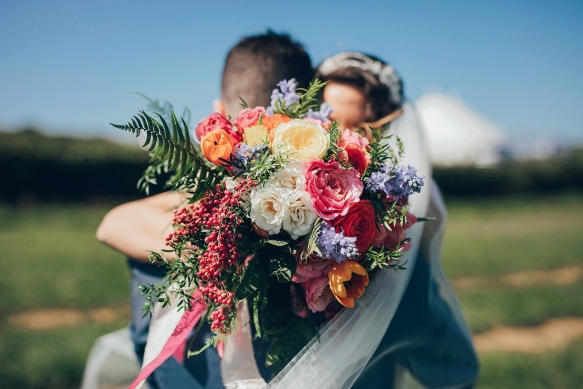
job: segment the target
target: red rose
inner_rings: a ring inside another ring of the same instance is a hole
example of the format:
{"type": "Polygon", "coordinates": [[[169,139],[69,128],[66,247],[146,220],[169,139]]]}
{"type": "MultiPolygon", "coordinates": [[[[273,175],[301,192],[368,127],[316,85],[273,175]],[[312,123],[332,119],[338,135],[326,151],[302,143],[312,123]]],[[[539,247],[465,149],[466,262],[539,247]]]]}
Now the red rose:
{"type": "Polygon", "coordinates": [[[245,129],[257,125],[261,113],[265,112],[265,108],[259,106],[254,108],[247,108],[241,111],[237,117],[235,123],[238,133],[242,135],[245,129]]]}
{"type": "Polygon", "coordinates": [[[306,189],[311,198],[315,212],[324,220],[331,220],[346,214],[350,205],[354,203],[358,202],[364,186],[357,171],[353,169],[342,169],[339,163],[334,161],[328,163],[321,160],[311,159],[306,165],[307,170],[305,175],[306,179],[306,189]]]}
{"type": "Polygon", "coordinates": [[[354,144],[349,143],[344,146],[344,150],[346,151],[348,162],[362,175],[364,173],[370,162],[370,156],[364,151],[362,147],[354,144]]]}
{"type": "Polygon", "coordinates": [[[232,141],[234,146],[242,141],[242,136],[239,135],[233,127],[229,120],[221,113],[213,113],[206,118],[201,120],[197,125],[195,130],[195,134],[196,138],[200,141],[203,136],[217,129],[224,130],[228,134],[232,141]]]}
{"type": "Polygon", "coordinates": [[[340,217],[333,221],[333,226],[341,229],[346,237],[356,237],[356,247],[361,255],[366,253],[377,233],[376,228],[376,216],[374,208],[370,200],[361,200],[358,202],[351,204],[346,215],[340,217]]]}

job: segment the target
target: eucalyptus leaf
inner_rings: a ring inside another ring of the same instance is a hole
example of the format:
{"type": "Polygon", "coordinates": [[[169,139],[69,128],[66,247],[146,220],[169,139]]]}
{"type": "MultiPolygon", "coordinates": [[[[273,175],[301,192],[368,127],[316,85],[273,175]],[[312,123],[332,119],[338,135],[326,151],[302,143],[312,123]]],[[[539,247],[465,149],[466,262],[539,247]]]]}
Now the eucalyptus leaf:
{"type": "Polygon", "coordinates": [[[291,242],[290,241],[282,240],[275,240],[271,239],[264,242],[278,247],[282,247],[287,245],[291,242]]]}

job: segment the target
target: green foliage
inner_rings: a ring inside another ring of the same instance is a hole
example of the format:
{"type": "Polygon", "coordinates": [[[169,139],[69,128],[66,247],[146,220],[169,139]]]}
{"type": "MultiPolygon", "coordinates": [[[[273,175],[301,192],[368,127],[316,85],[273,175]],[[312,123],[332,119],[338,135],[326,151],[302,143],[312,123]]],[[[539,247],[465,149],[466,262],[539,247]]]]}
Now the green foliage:
{"type": "Polygon", "coordinates": [[[158,177],[165,173],[169,173],[169,162],[170,161],[166,160],[159,161],[150,163],[144,171],[137,183],[137,188],[141,191],[148,195],[150,194],[150,187],[158,184],[158,177]]]}
{"type": "Polygon", "coordinates": [[[134,116],[130,122],[124,125],[110,124],[115,127],[133,133],[136,137],[140,135],[141,131],[145,132],[146,138],[143,147],[149,147],[148,151],[152,152],[151,161],[155,167],[151,170],[147,170],[141,182],[145,184],[145,189],[152,182],[151,173],[163,170],[176,173],[170,183],[176,187],[189,187],[193,197],[197,198],[201,197],[204,191],[220,182],[220,169],[214,166],[209,165],[203,156],[195,149],[190,140],[189,129],[184,119],[179,120],[172,111],[170,115],[170,128],[163,116],[157,113],[159,121],[142,111],[134,116]],[[197,187],[200,182],[205,182],[205,186],[197,187]]]}
{"type": "Polygon", "coordinates": [[[259,253],[257,257],[250,261],[249,264],[245,270],[243,278],[235,293],[235,300],[241,301],[254,293],[261,288],[267,275],[267,270],[260,259],[261,255],[259,253]]]}
{"type": "Polygon", "coordinates": [[[397,165],[403,152],[403,147],[402,143],[398,137],[395,138],[398,146],[398,151],[395,152],[390,142],[394,135],[392,134],[385,136],[381,135],[388,129],[388,125],[380,130],[369,127],[373,134],[373,142],[369,143],[370,149],[369,153],[371,158],[370,164],[373,168],[368,170],[371,173],[378,170],[381,165],[389,162],[393,165],[397,165]]]}
{"type": "Polygon", "coordinates": [[[405,239],[395,247],[387,248],[383,247],[379,248],[370,247],[366,254],[365,258],[361,263],[369,273],[384,268],[389,268],[397,271],[406,269],[405,264],[400,264],[400,257],[403,255],[402,246],[410,241],[410,239],[405,239]]]}
{"type": "Polygon", "coordinates": [[[303,241],[302,250],[300,254],[300,260],[303,262],[307,261],[308,257],[313,253],[320,255],[322,254],[317,246],[317,240],[321,230],[323,222],[323,219],[317,218],[312,229],[309,234],[305,236],[303,241]]]}
{"type": "MultiPolygon", "coordinates": [[[[152,99],[143,94],[138,92],[134,92],[135,94],[140,96],[149,102],[145,108],[150,112],[159,114],[164,117],[167,122],[171,122],[173,120],[171,118],[174,111],[173,105],[167,101],[165,101],[162,103],[157,99],[152,99]]],[[[181,115],[180,115],[185,121],[188,126],[190,126],[191,116],[191,112],[189,108],[185,106],[181,115]]]]}
{"type": "Polygon", "coordinates": [[[260,157],[254,161],[247,173],[248,178],[261,185],[265,184],[275,171],[283,168],[289,161],[287,154],[284,152],[271,153],[265,149],[260,153],[260,157]]]}
{"type": "Polygon", "coordinates": [[[308,89],[298,88],[298,90],[301,94],[298,101],[288,106],[282,101],[276,101],[275,104],[274,113],[278,113],[286,115],[293,119],[301,118],[311,109],[319,108],[319,100],[317,97],[320,90],[325,86],[327,82],[323,82],[317,79],[310,83],[308,89]]]}
{"type": "Polygon", "coordinates": [[[290,282],[296,271],[297,263],[295,257],[291,255],[287,255],[284,250],[275,250],[273,255],[270,259],[268,265],[269,271],[271,276],[275,276],[279,282],[284,283],[290,282]]]}
{"type": "Polygon", "coordinates": [[[324,158],[325,161],[329,161],[336,158],[341,149],[339,145],[341,138],[342,130],[340,130],[338,121],[332,121],[332,123],[328,129],[329,139],[330,145],[328,150],[324,158]]]}

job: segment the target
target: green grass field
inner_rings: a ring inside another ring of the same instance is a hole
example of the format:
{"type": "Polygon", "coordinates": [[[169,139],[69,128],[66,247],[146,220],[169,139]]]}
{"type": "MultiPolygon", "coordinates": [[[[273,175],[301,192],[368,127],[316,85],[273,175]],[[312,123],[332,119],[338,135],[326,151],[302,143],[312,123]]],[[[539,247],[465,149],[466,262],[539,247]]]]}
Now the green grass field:
{"type": "MultiPolygon", "coordinates": [[[[122,317],[105,324],[87,321],[77,326],[40,330],[28,330],[14,324],[10,318],[22,312],[48,308],[86,309],[101,307],[120,307],[128,302],[128,274],[124,257],[95,241],[94,234],[101,217],[115,204],[96,206],[87,205],[37,206],[24,208],[0,207],[0,265],[4,269],[0,285],[0,388],[78,388],[85,361],[91,345],[96,337],[127,325],[128,317],[122,317]]],[[[573,195],[555,198],[490,200],[477,203],[459,202],[448,204],[450,213],[443,254],[443,266],[449,277],[497,277],[509,273],[532,270],[546,270],[583,264],[583,197],[573,195]]],[[[549,319],[570,316],[583,317],[583,280],[565,286],[539,285],[517,289],[500,285],[458,292],[459,297],[474,332],[482,332],[499,325],[518,326],[535,326],[549,319]]],[[[566,348],[538,355],[514,353],[482,354],[482,372],[479,388],[570,388],[583,387],[583,339],[578,339],[566,348]]]]}

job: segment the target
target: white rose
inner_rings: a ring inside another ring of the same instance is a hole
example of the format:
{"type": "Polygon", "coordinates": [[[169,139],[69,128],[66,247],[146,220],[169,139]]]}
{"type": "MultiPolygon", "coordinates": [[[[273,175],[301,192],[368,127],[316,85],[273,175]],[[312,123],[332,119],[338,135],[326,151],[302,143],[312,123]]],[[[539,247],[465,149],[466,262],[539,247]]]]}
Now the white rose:
{"type": "Polygon", "coordinates": [[[305,162],[312,158],[320,159],[324,157],[329,147],[329,134],[319,123],[306,120],[296,119],[289,122],[281,124],[274,129],[274,139],[272,143],[272,149],[276,154],[283,153],[287,155],[290,159],[305,162]]]}
{"type": "Polygon", "coordinates": [[[303,163],[296,161],[292,161],[286,165],[283,169],[276,171],[270,181],[274,186],[290,190],[305,190],[306,184],[305,176],[306,168],[303,163]]]}
{"type": "Polygon", "coordinates": [[[251,191],[251,205],[250,216],[252,221],[259,227],[266,231],[271,235],[279,233],[284,221],[289,219],[289,205],[286,191],[269,184],[262,188],[256,187],[251,191]]]}
{"type": "Polygon", "coordinates": [[[288,192],[289,218],[283,220],[283,229],[294,239],[308,234],[312,229],[317,216],[317,215],[313,208],[311,199],[307,191],[297,190],[288,192]]]}

